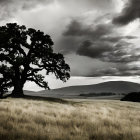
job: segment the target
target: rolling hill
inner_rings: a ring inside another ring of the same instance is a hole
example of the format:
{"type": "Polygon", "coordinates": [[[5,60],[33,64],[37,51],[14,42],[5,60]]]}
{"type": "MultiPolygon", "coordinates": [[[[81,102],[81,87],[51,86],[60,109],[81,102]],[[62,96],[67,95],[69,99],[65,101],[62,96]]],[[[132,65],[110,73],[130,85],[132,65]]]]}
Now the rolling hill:
{"type": "Polygon", "coordinates": [[[66,87],[57,89],[49,90],[51,91],[46,90],[40,91],[37,93],[42,96],[57,97],[71,98],[79,96],[81,94],[98,93],[114,93],[119,94],[123,93],[126,94],[132,92],[139,92],[140,90],[140,84],[131,82],[123,81],[108,81],[110,82],[106,82],[92,85],[88,85],[74,86],[66,87]]]}

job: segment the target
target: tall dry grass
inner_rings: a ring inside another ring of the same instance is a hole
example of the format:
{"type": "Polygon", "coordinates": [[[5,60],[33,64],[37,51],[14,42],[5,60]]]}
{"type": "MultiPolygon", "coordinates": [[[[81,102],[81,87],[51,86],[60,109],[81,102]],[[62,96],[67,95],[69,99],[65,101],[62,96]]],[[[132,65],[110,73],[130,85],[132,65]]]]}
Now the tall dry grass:
{"type": "Polygon", "coordinates": [[[8,99],[0,100],[0,140],[140,140],[140,104],[138,103],[123,102],[117,101],[92,101],[86,102],[84,101],[72,103],[66,103],[64,104],[55,102],[45,101],[40,101],[21,99],[14,99],[10,98],[8,99]]]}

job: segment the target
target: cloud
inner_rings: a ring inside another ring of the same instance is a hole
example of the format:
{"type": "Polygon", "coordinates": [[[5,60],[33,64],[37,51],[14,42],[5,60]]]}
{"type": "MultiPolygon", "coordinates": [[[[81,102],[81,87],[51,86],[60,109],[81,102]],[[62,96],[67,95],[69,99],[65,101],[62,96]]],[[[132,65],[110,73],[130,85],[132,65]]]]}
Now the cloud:
{"type": "Polygon", "coordinates": [[[104,35],[109,34],[112,32],[113,32],[113,27],[111,25],[105,24],[89,25],[83,24],[85,23],[80,22],[77,20],[72,20],[70,24],[68,25],[67,30],[62,34],[65,36],[86,36],[94,38],[99,38],[99,37],[104,35]]]}
{"type": "Polygon", "coordinates": [[[107,67],[97,67],[97,64],[94,65],[95,68],[91,67],[92,68],[88,68],[88,73],[83,73],[84,76],[123,76],[138,75],[139,72],[138,67],[133,66],[133,64],[130,68],[129,64],[140,60],[140,54],[137,52],[140,52],[140,49],[135,46],[132,42],[139,37],[128,34],[124,35],[120,33],[120,27],[116,26],[112,23],[110,17],[112,16],[105,15],[103,19],[99,17],[97,21],[95,18],[95,22],[89,24],[87,19],[85,18],[84,22],[77,18],[78,19],[73,19],[67,27],[63,34],[64,38],[70,39],[69,40],[63,49],[67,50],[67,54],[70,53],[74,52],[78,55],[84,58],[87,57],[91,59],[90,61],[93,61],[98,60],[104,64],[108,64],[107,67]],[[70,47],[71,42],[73,42],[73,39],[75,44],[70,47]]]}
{"type": "Polygon", "coordinates": [[[135,49],[135,45],[131,44],[133,43],[129,43],[131,39],[132,40],[137,39],[137,37],[136,36],[126,35],[122,35],[118,32],[118,28],[117,28],[110,22],[106,22],[111,19],[108,19],[108,14],[107,16],[106,14],[107,18],[103,20],[98,17],[99,20],[94,24],[88,24],[84,22],[81,22],[79,19],[75,20],[77,19],[72,20],[68,26],[63,34],[65,38],[69,39],[69,41],[67,41],[67,45],[65,44],[64,50],[67,50],[67,53],[76,52],[76,54],[82,56],[86,56],[94,59],[96,58],[105,62],[122,63],[128,63],[134,61],[139,60],[139,55],[135,52],[139,51],[135,49]],[[77,44],[74,44],[69,42],[73,42],[77,44]],[[70,45],[71,43],[71,47],[67,47],[70,45]]]}
{"type": "Polygon", "coordinates": [[[99,69],[95,71],[90,75],[88,76],[95,76],[93,77],[104,76],[135,76],[139,75],[140,71],[140,67],[136,67],[127,65],[121,65],[114,67],[110,67],[102,69],[99,69]]]}
{"type": "MultiPolygon", "coordinates": [[[[92,42],[94,41],[95,43],[98,39],[99,40],[104,37],[104,39],[105,40],[108,40],[105,37],[106,36],[109,34],[112,34],[114,30],[112,25],[104,24],[91,24],[87,25],[87,24],[83,22],[78,19],[73,19],[66,28],[63,34],[61,41],[60,41],[58,46],[60,46],[59,49],[59,50],[63,50],[63,52],[71,53],[72,52],[76,52],[80,46],[81,49],[84,43],[85,44],[87,40],[91,41],[92,42]]],[[[101,42],[103,41],[103,38],[102,40],[101,42]]],[[[80,52],[80,49],[79,50],[80,52]]]]}
{"type": "Polygon", "coordinates": [[[59,50],[63,50],[63,51],[68,53],[75,52],[76,52],[79,47],[82,44],[87,40],[97,41],[98,40],[102,37],[107,35],[113,33],[113,27],[109,26],[111,25],[101,23],[100,25],[98,22],[95,24],[94,24],[86,22],[87,19],[85,17],[81,22],[81,18],[76,18],[78,19],[72,19],[71,21],[66,27],[63,33],[63,35],[60,44],[57,46],[61,46],[59,48],[59,50]],[[84,23],[83,21],[84,19],[84,23]]]}
{"type": "Polygon", "coordinates": [[[120,41],[125,40],[131,40],[136,39],[139,37],[133,36],[128,35],[130,36],[123,36],[119,35],[121,36],[117,35],[115,36],[109,35],[107,36],[101,37],[102,42],[103,41],[106,41],[114,43],[118,42],[117,43],[120,41]]]}
{"type": "Polygon", "coordinates": [[[128,1],[120,14],[121,15],[119,15],[113,19],[113,23],[115,24],[122,25],[126,25],[131,22],[138,18],[140,18],[140,0],[128,0],[128,1]]]}
{"type": "Polygon", "coordinates": [[[140,54],[137,54],[137,50],[139,53],[140,49],[134,49],[135,47],[132,43],[124,42],[126,41],[121,41],[114,45],[112,43],[106,42],[102,42],[98,41],[96,42],[92,42],[88,40],[89,41],[84,41],[80,47],[78,49],[76,54],[86,56],[92,58],[97,58],[105,62],[120,63],[129,63],[134,61],[138,61],[140,58],[140,54]]]}
{"type": "Polygon", "coordinates": [[[21,10],[28,10],[34,8],[39,5],[43,5],[48,4],[53,2],[53,0],[0,0],[0,7],[1,11],[0,16],[0,20],[4,20],[13,16],[14,16],[14,14],[21,10]]]}
{"type": "Polygon", "coordinates": [[[55,3],[58,5],[62,6],[65,10],[66,13],[72,13],[73,15],[79,13],[79,14],[85,12],[94,8],[98,9],[98,10],[103,12],[104,11],[110,9],[115,6],[115,3],[111,0],[103,0],[105,1],[100,0],[96,1],[98,0],[77,0],[79,1],[71,0],[72,1],[68,0],[0,0],[0,7],[1,11],[0,16],[0,20],[4,20],[8,18],[15,17],[16,13],[20,13],[18,12],[25,10],[29,10],[35,8],[40,5],[45,6],[46,4],[55,3]],[[67,8],[68,7],[70,8],[67,8]],[[108,8],[109,7],[111,8],[108,8]]]}
{"type": "MultiPolygon", "coordinates": [[[[113,8],[117,5],[115,5],[118,0],[114,1],[115,0],[58,0],[59,2],[65,4],[63,5],[67,5],[70,7],[66,10],[71,10],[75,9],[76,6],[76,9],[81,9],[86,10],[84,9],[89,10],[93,10],[93,8],[96,9],[98,9],[98,13],[100,11],[105,11],[103,12],[107,11],[111,11],[115,9],[112,9],[113,6],[113,8]]],[[[75,14],[77,12],[76,10],[75,14]]]]}
{"type": "Polygon", "coordinates": [[[118,43],[112,48],[113,49],[109,52],[107,52],[104,56],[103,54],[103,59],[104,61],[108,61],[116,63],[123,63],[125,64],[136,61],[139,61],[140,57],[140,54],[137,54],[137,50],[139,53],[140,49],[136,49],[134,44],[123,41],[118,43]]]}
{"type": "Polygon", "coordinates": [[[98,42],[94,43],[89,40],[87,40],[83,42],[79,48],[78,47],[77,54],[80,55],[87,56],[93,58],[98,58],[98,59],[102,57],[102,55],[106,52],[108,52],[112,50],[112,47],[108,44],[102,42],[98,42]]]}

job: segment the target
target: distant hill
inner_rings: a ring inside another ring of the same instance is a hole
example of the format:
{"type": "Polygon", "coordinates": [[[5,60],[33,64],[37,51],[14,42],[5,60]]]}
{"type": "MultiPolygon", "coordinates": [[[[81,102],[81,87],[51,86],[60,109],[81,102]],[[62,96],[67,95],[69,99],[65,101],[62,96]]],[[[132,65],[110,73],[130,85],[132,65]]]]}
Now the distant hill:
{"type": "Polygon", "coordinates": [[[38,94],[43,95],[45,95],[53,97],[69,97],[67,98],[72,97],[79,96],[81,94],[98,93],[114,93],[118,94],[122,93],[126,94],[132,92],[139,92],[140,90],[140,84],[131,82],[123,81],[108,81],[110,82],[106,82],[92,85],[88,85],[74,86],[66,87],[57,89],[49,90],[51,91],[45,90],[38,92],[38,94]]]}

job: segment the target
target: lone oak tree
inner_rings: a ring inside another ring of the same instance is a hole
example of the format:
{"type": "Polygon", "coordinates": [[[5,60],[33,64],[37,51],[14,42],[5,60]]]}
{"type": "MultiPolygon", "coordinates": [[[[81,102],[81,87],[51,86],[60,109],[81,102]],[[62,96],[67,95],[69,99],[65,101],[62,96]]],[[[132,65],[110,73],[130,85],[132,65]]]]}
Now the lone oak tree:
{"type": "Polygon", "coordinates": [[[47,75],[51,73],[55,75],[57,79],[64,81],[68,80],[70,76],[69,71],[70,73],[70,68],[68,64],[66,64],[63,55],[59,53],[54,53],[53,50],[52,45],[53,47],[53,42],[49,35],[45,34],[39,30],[36,30],[31,28],[27,29],[24,25],[20,26],[15,23],[9,23],[4,26],[0,26],[0,91],[1,95],[11,87],[13,87],[12,96],[23,96],[23,88],[26,81],[30,81],[34,82],[41,87],[47,89],[49,89],[48,84],[44,79],[46,77],[39,73],[40,71],[45,70],[47,75]]]}

